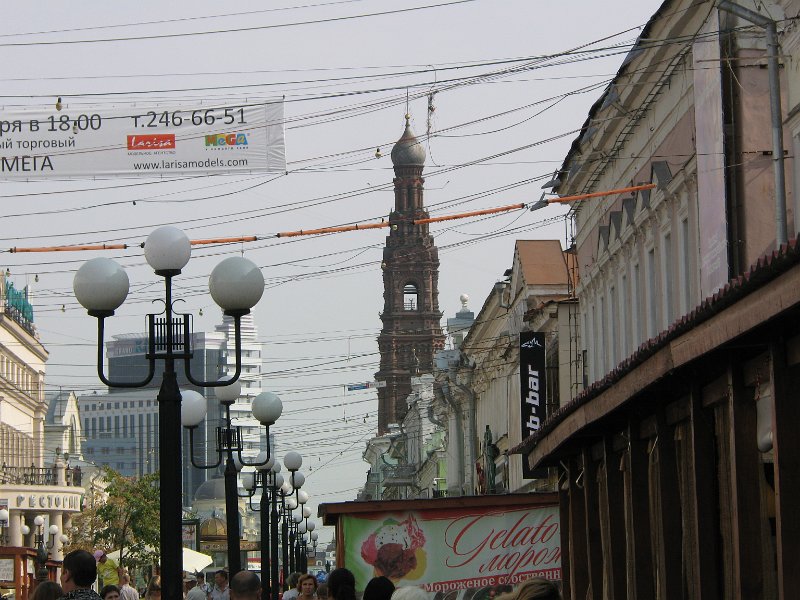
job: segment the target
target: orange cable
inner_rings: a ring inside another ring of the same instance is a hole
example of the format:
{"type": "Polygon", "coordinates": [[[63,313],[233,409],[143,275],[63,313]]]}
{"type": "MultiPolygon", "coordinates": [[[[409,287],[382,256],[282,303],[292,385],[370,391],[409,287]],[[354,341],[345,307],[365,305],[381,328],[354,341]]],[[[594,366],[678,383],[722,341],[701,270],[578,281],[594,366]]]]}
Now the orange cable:
{"type": "Polygon", "coordinates": [[[547,199],[547,203],[560,203],[583,199],[591,198],[637,191],[653,189],[657,185],[651,183],[610,190],[606,191],[583,194],[547,199]]]}
{"type": "Polygon", "coordinates": [[[510,205],[495,208],[444,216],[430,218],[418,219],[411,222],[415,225],[444,221],[483,215],[507,211],[516,209],[525,208],[527,204],[521,203],[510,205]]]}

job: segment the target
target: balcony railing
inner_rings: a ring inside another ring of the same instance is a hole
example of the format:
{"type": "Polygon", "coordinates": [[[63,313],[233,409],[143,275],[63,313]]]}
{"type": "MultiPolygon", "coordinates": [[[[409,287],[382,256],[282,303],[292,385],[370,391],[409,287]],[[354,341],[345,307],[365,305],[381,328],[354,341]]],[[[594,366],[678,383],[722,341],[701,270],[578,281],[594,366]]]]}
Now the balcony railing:
{"type": "MultiPolygon", "coordinates": [[[[26,467],[9,467],[4,463],[0,472],[0,484],[43,486],[53,486],[58,485],[57,471],[55,467],[45,468],[38,468],[34,466],[26,467]]],[[[65,480],[67,486],[81,486],[82,475],[80,467],[72,468],[68,466],[65,470],[65,480]]]]}

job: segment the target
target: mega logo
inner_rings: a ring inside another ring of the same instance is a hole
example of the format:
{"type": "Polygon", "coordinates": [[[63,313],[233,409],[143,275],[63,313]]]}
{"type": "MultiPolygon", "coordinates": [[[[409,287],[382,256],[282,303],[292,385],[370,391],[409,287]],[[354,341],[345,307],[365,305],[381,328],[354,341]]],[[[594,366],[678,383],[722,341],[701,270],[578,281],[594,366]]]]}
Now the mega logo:
{"type": "Polygon", "coordinates": [[[146,134],[142,135],[127,135],[127,146],[128,150],[136,150],[143,151],[152,150],[173,149],[176,147],[175,138],[175,134],[146,134]]]}
{"type": "Polygon", "coordinates": [[[232,133],[230,134],[214,134],[205,136],[205,146],[208,147],[233,146],[245,146],[249,144],[245,133],[232,133]]]}

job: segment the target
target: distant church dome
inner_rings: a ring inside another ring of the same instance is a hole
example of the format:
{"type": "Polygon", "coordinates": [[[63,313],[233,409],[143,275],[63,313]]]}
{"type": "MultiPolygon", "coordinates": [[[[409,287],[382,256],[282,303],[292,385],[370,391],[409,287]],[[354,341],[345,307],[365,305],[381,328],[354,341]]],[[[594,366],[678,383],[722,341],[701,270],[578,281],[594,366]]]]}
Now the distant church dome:
{"type": "Polygon", "coordinates": [[[410,127],[410,117],[406,114],[406,125],[405,130],[401,138],[395,144],[391,152],[391,158],[394,166],[398,167],[409,166],[424,166],[426,157],[426,152],[423,146],[417,139],[410,127]]]}
{"type": "Polygon", "coordinates": [[[224,478],[220,477],[216,477],[206,481],[199,486],[195,494],[195,500],[220,500],[224,505],[225,497],[225,489],[224,478]]]}
{"type": "Polygon", "coordinates": [[[200,539],[205,541],[225,539],[227,535],[227,527],[225,521],[216,517],[212,517],[202,522],[200,526],[200,539]]]}

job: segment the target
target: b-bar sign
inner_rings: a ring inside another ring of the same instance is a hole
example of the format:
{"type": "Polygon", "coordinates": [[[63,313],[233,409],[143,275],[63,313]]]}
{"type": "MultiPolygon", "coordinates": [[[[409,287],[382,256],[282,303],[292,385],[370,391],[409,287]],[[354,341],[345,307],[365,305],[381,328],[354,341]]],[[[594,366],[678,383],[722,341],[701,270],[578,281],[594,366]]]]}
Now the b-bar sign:
{"type": "MultiPolygon", "coordinates": [[[[541,332],[521,332],[519,353],[520,359],[520,379],[521,439],[524,440],[534,433],[538,431],[546,415],[546,394],[547,388],[545,350],[545,334],[541,332]]],[[[523,453],[523,479],[530,479],[543,478],[547,476],[547,469],[532,470],[528,464],[527,457],[523,453]]]]}

